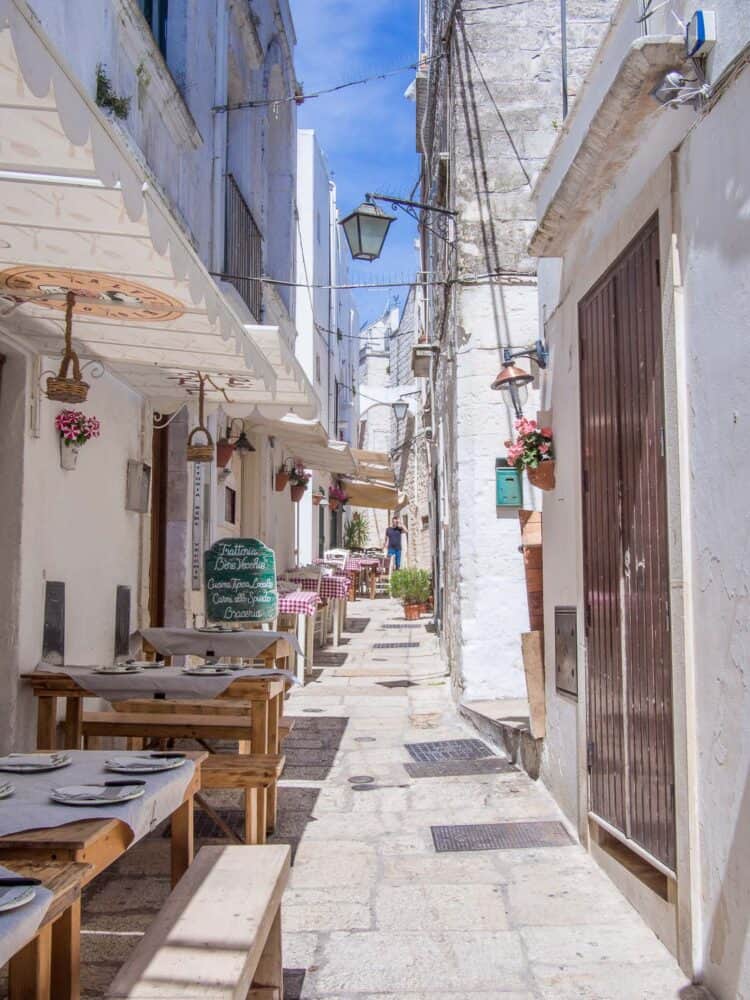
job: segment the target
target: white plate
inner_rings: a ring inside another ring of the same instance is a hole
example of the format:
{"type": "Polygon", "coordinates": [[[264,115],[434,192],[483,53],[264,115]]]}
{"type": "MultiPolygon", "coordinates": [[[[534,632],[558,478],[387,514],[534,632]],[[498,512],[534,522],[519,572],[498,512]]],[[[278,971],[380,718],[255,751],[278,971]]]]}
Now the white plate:
{"type": "Polygon", "coordinates": [[[15,887],[0,888],[0,912],[13,910],[29,903],[35,898],[36,893],[34,886],[13,886],[15,887]]]}
{"type": "Polygon", "coordinates": [[[97,674],[108,675],[118,675],[139,673],[144,668],[139,665],[134,664],[130,665],[126,665],[113,667],[102,667],[96,668],[92,671],[97,674]]]}
{"type": "Polygon", "coordinates": [[[111,804],[119,804],[143,796],[146,787],[142,785],[135,785],[130,788],[124,787],[114,788],[92,785],[73,785],[52,789],[50,794],[53,801],[61,804],[77,806],[91,806],[111,804]]]}
{"type": "Polygon", "coordinates": [[[232,673],[229,667],[222,667],[185,668],[184,668],[181,673],[191,676],[224,676],[232,673]]]}
{"type": "Polygon", "coordinates": [[[178,768],[185,763],[186,758],[151,758],[145,755],[139,759],[132,757],[113,757],[105,762],[105,770],[128,774],[138,774],[157,773],[178,768]]]}
{"type": "Polygon", "coordinates": [[[15,786],[11,784],[2,784],[0,787],[0,799],[4,799],[11,796],[15,790],[15,786]]]}
{"type": "Polygon", "coordinates": [[[12,755],[0,758],[0,771],[16,773],[36,773],[54,770],[68,766],[72,761],[69,755],[65,754],[22,754],[12,755]]]}

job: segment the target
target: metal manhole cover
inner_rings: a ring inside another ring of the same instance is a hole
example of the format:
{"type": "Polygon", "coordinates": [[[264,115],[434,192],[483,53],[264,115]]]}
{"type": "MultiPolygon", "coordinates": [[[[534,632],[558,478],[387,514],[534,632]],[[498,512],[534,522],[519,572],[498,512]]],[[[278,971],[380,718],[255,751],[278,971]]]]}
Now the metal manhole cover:
{"type": "Polygon", "coordinates": [[[496,757],[473,760],[434,761],[412,763],[405,763],[404,767],[410,778],[448,777],[471,776],[512,772],[517,772],[518,768],[507,761],[496,757]]]}
{"type": "Polygon", "coordinates": [[[374,777],[367,775],[360,775],[356,776],[353,776],[346,780],[350,783],[355,785],[364,784],[369,784],[375,781],[374,777]]]}
{"type": "Polygon", "coordinates": [[[396,680],[392,681],[376,682],[377,686],[381,686],[387,688],[408,688],[416,686],[418,685],[409,680],[396,680]]]}
{"type": "Polygon", "coordinates": [[[413,760],[420,762],[437,762],[451,760],[473,760],[495,756],[491,750],[482,741],[474,739],[455,740],[406,744],[406,748],[413,760]]]}
{"type": "Polygon", "coordinates": [[[417,648],[419,647],[419,643],[413,642],[394,642],[392,643],[374,643],[372,647],[374,649],[394,649],[417,648]]]}
{"type": "Polygon", "coordinates": [[[430,827],[436,852],[455,852],[558,847],[574,844],[562,823],[551,821],[538,822],[519,822],[492,824],[480,824],[430,827]]]}

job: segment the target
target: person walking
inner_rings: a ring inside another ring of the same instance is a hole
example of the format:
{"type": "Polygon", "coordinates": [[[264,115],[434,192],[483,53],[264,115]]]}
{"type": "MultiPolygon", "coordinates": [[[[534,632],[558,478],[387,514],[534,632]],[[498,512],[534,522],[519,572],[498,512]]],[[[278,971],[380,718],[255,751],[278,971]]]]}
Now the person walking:
{"type": "Polygon", "coordinates": [[[391,525],[386,529],[384,546],[383,546],[389,558],[389,570],[392,559],[395,569],[399,569],[401,565],[402,547],[402,536],[406,535],[408,540],[408,532],[400,524],[399,517],[393,516],[391,525]]]}

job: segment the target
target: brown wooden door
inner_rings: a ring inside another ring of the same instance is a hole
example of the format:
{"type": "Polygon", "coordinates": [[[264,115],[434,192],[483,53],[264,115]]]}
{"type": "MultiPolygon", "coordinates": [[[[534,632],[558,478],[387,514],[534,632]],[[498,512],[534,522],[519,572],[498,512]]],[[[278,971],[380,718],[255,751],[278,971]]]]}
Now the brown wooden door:
{"type": "Polygon", "coordinates": [[[674,786],[663,388],[663,362],[660,313],[658,220],[654,217],[579,306],[583,499],[584,572],[587,659],[589,796],[591,810],[668,867],[674,869],[674,786]]]}

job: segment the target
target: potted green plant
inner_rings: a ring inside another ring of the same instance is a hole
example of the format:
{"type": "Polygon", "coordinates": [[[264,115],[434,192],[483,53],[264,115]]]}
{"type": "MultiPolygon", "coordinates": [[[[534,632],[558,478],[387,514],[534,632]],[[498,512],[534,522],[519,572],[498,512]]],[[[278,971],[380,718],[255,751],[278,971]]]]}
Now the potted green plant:
{"type": "Polygon", "coordinates": [[[289,473],[290,492],[292,501],[296,503],[300,501],[306,490],[310,478],[310,474],[306,472],[302,466],[294,466],[289,473]]]}
{"type": "Polygon", "coordinates": [[[539,427],[536,420],[529,420],[522,417],[516,421],[514,426],[518,433],[516,441],[506,441],[508,462],[519,471],[526,471],[530,482],[541,490],[550,491],[555,488],[555,463],[552,446],[553,431],[548,427],[539,427]]]}
{"type": "Polygon", "coordinates": [[[345,548],[352,550],[361,550],[367,548],[369,541],[369,528],[368,524],[357,511],[352,515],[352,520],[346,525],[344,541],[345,548]]]}
{"type": "Polygon", "coordinates": [[[406,568],[393,571],[390,580],[390,596],[401,600],[404,607],[405,619],[410,620],[418,620],[423,606],[427,603],[432,591],[431,577],[428,571],[421,569],[406,568]]]}

